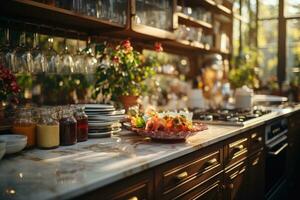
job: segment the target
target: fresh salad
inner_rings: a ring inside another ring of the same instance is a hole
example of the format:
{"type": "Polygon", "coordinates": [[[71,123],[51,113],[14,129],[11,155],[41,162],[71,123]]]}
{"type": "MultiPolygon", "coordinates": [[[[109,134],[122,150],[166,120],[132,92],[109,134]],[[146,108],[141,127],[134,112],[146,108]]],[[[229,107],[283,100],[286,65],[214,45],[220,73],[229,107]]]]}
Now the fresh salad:
{"type": "Polygon", "coordinates": [[[192,119],[192,113],[183,111],[177,112],[157,112],[153,110],[150,110],[144,113],[140,112],[135,109],[131,109],[133,110],[129,110],[129,117],[130,123],[132,128],[144,130],[148,132],[165,132],[169,133],[188,132],[192,132],[199,131],[207,129],[206,125],[200,124],[193,124],[192,119]]]}

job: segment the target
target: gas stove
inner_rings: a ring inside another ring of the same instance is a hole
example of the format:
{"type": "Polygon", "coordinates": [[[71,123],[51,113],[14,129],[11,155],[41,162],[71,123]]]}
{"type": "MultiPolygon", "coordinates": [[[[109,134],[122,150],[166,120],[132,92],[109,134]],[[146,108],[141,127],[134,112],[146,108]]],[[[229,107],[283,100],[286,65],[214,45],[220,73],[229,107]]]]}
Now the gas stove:
{"type": "Polygon", "coordinates": [[[207,124],[223,125],[242,126],[261,120],[264,116],[272,114],[272,112],[273,111],[260,108],[260,109],[255,108],[249,111],[247,110],[229,109],[221,109],[201,111],[202,110],[194,110],[193,120],[203,122],[207,124]]]}

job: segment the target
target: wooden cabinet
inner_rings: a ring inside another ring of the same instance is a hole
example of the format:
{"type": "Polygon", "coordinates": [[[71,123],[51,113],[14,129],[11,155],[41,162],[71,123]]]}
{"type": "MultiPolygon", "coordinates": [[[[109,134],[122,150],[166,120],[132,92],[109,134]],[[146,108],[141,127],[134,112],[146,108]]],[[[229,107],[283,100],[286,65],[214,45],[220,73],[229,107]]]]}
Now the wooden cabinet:
{"type": "Polygon", "coordinates": [[[199,187],[204,189],[202,183],[215,176],[222,172],[223,159],[222,161],[223,153],[221,145],[214,145],[214,146],[195,152],[176,160],[170,162],[160,166],[155,169],[155,188],[157,188],[156,193],[156,199],[178,199],[187,198],[187,196],[192,196],[188,193],[194,193],[199,187]]]}
{"type": "Polygon", "coordinates": [[[229,139],[229,141],[225,143],[224,148],[224,154],[225,158],[224,160],[226,169],[231,167],[237,163],[246,159],[248,154],[248,140],[249,142],[248,135],[246,134],[241,134],[243,135],[238,135],[238,136],[231,139],[229,139]]]}
{"type": "Polygon", "coordinates": [[[247,164],[244,160],[233,167],[225,171],[225,190],[224,195],[225,193],[225,199],[232,200],[243,200],[247,198],[247,171],[246,173],[247,168],[247,164]]]}
{"type": "Polygon", "coordinates": [[[148,170],[144,172],[92,192],[78,199],[96,199],[100,197],[103,199],[129,199],[133,200],[144,199],[155,199],[160,200],[169,199],[188,200],[192,199],[203,200],[257,200],[264,199],[264,176],[265,160],[263,148],[264,146],[264,127],[259,127],[233,137],[221,142],[196,151],[148,170]]]}
{"type": "Polygon", "coordinates": [[[264,199],[265,179],[265,175],[264,171],[265,167],[265,158],[264,153],[265,152],[261,151],[254,155],[249,158],[248,164],[248,168],[247,175],[248,173],[247,190],[247,199],[252,200],[262,200],[264,199]]]}
{"type": "Polygon", "coordinates": [[[84,199],[85,200],[92,200],[96,199],[107,200],[149,200],[153,199],[154,192],[153,185],[154,184],[153,179],[154,178],[152,169],[148,171],[141,173],[125,179],[116,183],[114,183],[103,188],[93,191],[82,196],[76,199],[80,200],[84,199]]]}
{"type": "Polygon", "coordinates": [[[300,177],[300,170],[299,172],[300,166],[300,160],[299,156],[300,148],[300,112],[297,112],[289,117],[288,122],[288,143],[289,143],[287,155],[287,171],[288,185],[290,192],[288,193],[292,194],[296,189],[300,187],[299,181],[298,181],[300,177]]]}

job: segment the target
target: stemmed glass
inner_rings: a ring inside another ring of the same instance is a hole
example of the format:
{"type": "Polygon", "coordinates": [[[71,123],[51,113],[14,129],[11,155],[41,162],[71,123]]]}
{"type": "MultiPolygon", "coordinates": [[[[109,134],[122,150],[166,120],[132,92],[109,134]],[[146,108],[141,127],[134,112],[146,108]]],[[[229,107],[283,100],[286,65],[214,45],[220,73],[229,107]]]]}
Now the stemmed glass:
{"type": "Polygon", "coordinates": [[[84,69],[85,65],[85,61],[84,56],[80,47],[79,46],[79,40],[77,40],[77,48],[76,53],[73,57],[74,61],[74,72],[77,73],[84,73],[85,71],[84,69]]]}
{"type": "Polygon", "coordinates": [[[38,33],[35,33],[34,36],[33,47],[32,51],[33,61],[33,72],[36,73],[47,72],[48,70],[48,64],[47,59],[44,53],[41,49],[39,43],[40,45],[40,38],[38,33]]]}
{"type": "Polygon", "coordinates": [[[98,64],[98,61],[94,55],[92,50],[90,42],[90,38],[89,38],[87,43],[87,47],[84,52],[85,67],[85,71],[87,74],[91,74],[94,73],[98,64]]]}
{"type": "Polygon", "coordinates": [[[13,55],[14,53],[13,59],[14,57],[13,66],[13,72],[33,72],[33,62],[32,55],[29,48],[26,47],[26,33],[24,32],[22,32],[20,36],[19,43],[19,44],[14,50],[13,55]]]}
{"type": "Polygon", "coordinates": [[[1,63],[6,67],[13,71],[13,64],[14,58],[13,49],[11,45],[10,44],[10,40],[9,35],[10,37],[10,32],[8,28],[6,28],[4,33],[5,35],[5,41],[3,45],[1,45],[0,50],[0,63],[1,63]]]}
{"type": "Polygon", "coordinates": [[[64,39],[64,46],[65,46],[63,51],[61,55],[61,66],[58,72],[65,74],[75,73],[74,72],[74,61],[72,56],[68,49],[68,47],[66,43],[66,39],[64,39]]]}
{"type": "Polygon", "coordinates": [[[50,37],[48,39],[48,48],[45,52],[46,60],[47,58],[48,67],[48,71],[46,72],[53,73],[57,73],[60,66],[61,60],[59,54],[54,50],[53,45],[53,39],[54,38],[50,37]]]}

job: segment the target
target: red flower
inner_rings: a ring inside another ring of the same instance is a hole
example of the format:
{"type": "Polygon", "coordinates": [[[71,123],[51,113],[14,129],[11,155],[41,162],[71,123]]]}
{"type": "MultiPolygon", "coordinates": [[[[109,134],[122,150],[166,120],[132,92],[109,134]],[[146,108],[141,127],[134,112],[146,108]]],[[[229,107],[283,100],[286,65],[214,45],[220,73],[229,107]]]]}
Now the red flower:
{"type": "Polygon", "coordinates": [[[120,60],[118,56],[113,56],[112,60],[115,64],[119,64],[120,60]]]}
{"type": "Polygon", "coordinates": [[[11,81],[10,87],[11,85],[12,92],[16,93],[20,92],[20,89],[18,85],[14,80],[12,83],[11,81]]]}
{"type": "Polygon", "coordinates": [[[159,42],[155,42],[154,47],[155,51],[158,52],[162,52],[163,50],[162,44],[159,42]]]}
{"type": "Polygon", "coordinates": [[[121,42],[121,47],[126,51],[124,52],[129,52],[133,50],[132,45],[131,47],[131,42],[129,40],[125,40],[121,42]]]}
{"type": "Polygon", "coordinates": [[[130,48],[131,46],[131,44],[129,40],[125,40],[121,42],[121,46],[126,49],[130,48]]]}
{"type": "Polygon", "coordinates": [[[20,92],[20,88],[16,81],[16,77],[14,75],[11,71],[0,64],[0,80],[2,83],[0,89],[0,93],[4,95],[1,95],[1,99],[4,100],[11,99],[12,104],[13,103],[17,103],[18,101],[17,97],[16,95],[20,92]]]}

